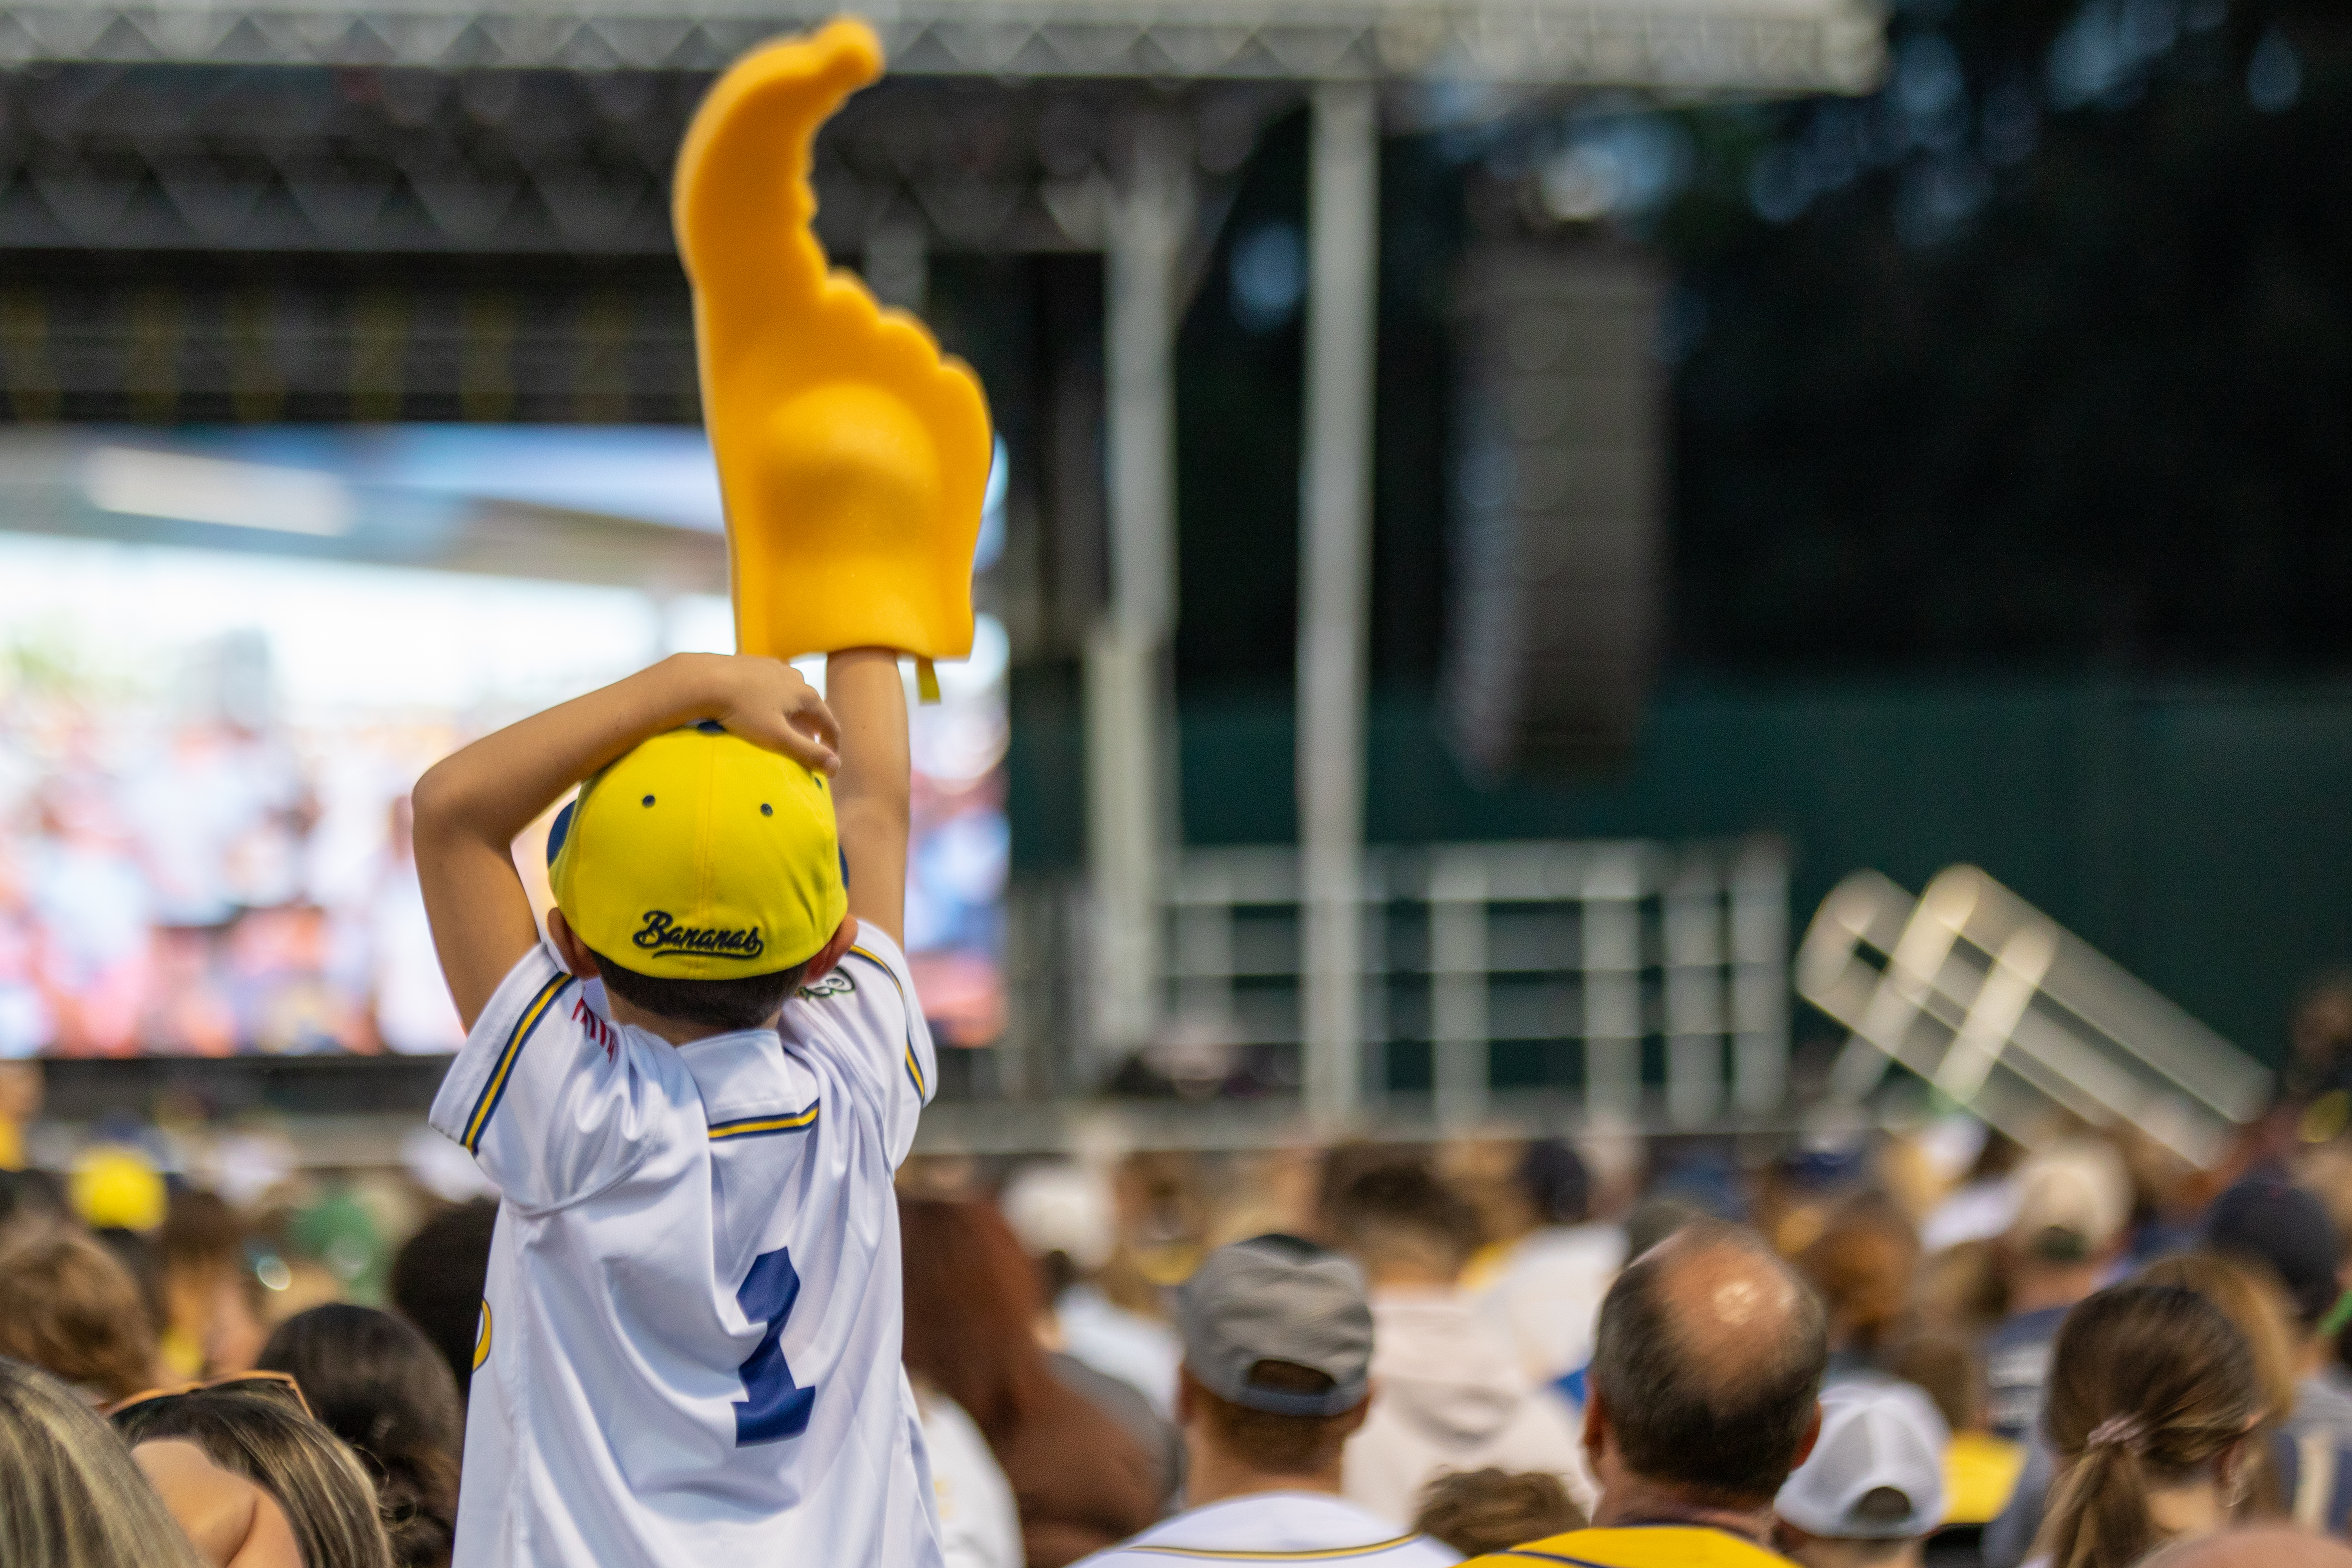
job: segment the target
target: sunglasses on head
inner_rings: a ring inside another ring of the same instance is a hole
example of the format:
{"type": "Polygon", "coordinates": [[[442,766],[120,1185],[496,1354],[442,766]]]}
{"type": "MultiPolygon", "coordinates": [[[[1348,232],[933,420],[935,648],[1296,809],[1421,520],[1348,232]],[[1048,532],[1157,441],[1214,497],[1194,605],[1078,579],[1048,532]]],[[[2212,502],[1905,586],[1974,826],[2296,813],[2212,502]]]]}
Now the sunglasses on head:
{"type": "Polygon", "coordinates": [[[100,1414],[110,1418],[144,1404],[208,1392],[251,1394],[283,1403],[309,1417],[315,1417],[295,1377],[286,1372],[254,1370],[165,1388],[157,1388],[135,1394],[103,1407],[100,1414]]]}

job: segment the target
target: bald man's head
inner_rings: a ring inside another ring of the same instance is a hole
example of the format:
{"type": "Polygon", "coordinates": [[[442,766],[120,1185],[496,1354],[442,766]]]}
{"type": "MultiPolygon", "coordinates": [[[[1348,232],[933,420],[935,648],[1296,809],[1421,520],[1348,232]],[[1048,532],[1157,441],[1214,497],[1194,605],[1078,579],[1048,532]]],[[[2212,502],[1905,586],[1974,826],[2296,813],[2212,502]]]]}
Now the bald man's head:
{"type": "Polygon", "coordinates": [[[1627,1267],[1603,1301],[1590,1379],[1622,1462],[1633,1474],[1719,1506],[1755,1507],[1769,1503],[1801,1457],[1826,1360],[1825,1322],[1819,1301],[1754,1233],[1715,1220],[1689,1223],[1627,1267]]]}

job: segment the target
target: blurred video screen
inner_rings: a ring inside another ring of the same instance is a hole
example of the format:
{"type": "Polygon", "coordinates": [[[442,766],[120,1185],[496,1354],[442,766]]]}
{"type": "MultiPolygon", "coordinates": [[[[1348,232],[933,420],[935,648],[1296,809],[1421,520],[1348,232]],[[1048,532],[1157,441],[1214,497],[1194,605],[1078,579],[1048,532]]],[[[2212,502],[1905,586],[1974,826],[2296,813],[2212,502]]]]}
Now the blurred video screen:
{"type": "MultiPolygon", "coordinates": [[[[471,737],[683,649],[732,649],[718,494],[704,438],[692,430],[411,427],[173,433],[56,431],[0,444],[0,1057],[450,1051],[463,1038],[435,957],[407,840],[407,791],[425,767],[471,737]]],[[[983,616],[971,661],[940,667],[942,703],[914,710],[915,810],[906,936],[921,998],[942,1045],[987,1045],[1003,1030],[1000,904],[1006,866],[1004,633],[983,616]]],[[[543,822],[518,849],[518,865],[544,911],[543,822]]]]}

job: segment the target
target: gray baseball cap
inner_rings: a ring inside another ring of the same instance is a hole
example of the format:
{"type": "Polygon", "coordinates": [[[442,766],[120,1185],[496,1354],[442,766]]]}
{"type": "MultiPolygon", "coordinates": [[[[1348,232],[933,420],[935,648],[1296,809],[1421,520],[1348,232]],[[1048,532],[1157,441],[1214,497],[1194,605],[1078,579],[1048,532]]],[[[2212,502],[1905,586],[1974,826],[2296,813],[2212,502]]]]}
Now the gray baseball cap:
{"type": "Polygon", "coordinates": [[[1271,1233],[1221,1248],[1211,1253],[1179,1294],[1178,1324],[1188,1371],[1210,1392],[1234,1404],[1269,1414],[1311,1417],[1336,1415],[1355,1407],[1366,1396],[1374,1331],[1365,1279],[1356,1262],[1296,1237],[1271,1233]],[[1326,1375],[1335,1386],[1315,1394],[1262,1386],[1249,1381],[1253,1369],[1262,1361],[1286,1362],[1326,1375]]]}
{"type": "Polygon", "coordinates": [[[1950,1434],[1927,1394],[1914,1385],[1891,1379],[1858,1379],[1832,1384],[1821,1394],[1822,1425],[1817,1444],[1803,1464],[1786,1480],[1774,1503],[1780,1517],[1810,1534],[1828,1538],[1895,1540],[1927,1536],[1940,1525],[1947,1506],[1943,1466],[1950,1434]]]}

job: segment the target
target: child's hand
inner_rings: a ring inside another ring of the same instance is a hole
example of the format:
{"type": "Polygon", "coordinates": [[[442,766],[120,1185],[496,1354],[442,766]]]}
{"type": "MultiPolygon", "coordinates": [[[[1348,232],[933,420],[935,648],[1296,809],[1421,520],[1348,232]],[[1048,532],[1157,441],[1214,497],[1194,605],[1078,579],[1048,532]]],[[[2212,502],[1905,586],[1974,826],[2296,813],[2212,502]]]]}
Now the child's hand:
{"type": "Polygon", "coordinates": [[[783,754],[829,776],[839,770],[839,730],[833,713],[813,687],[788,663],[765,657],[720,655],[714,658],[717,688],[711,715],[731,733],[763,747],[783,754]]]}

